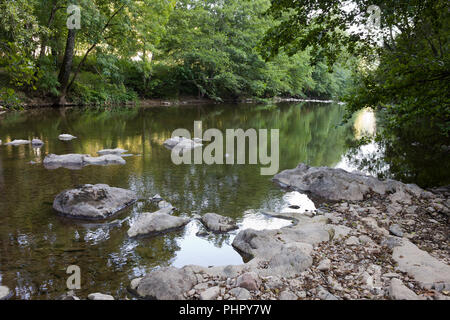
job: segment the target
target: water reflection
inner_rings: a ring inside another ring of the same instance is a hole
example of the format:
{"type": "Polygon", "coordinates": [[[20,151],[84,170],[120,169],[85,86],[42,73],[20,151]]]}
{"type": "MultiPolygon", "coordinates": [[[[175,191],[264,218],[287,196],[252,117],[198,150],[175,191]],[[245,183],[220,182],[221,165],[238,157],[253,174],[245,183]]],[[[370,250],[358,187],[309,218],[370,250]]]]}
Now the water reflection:
{"type": "Polygon", "coordinates": [[[131,279],[159,267],[169,265],[199,264],[204,266],[241,263],[242,259],[230,246],[236,233],[198,237],[196,232],[203,227],[197,222],[191,223],[183,230],[145,239],[133,240],[126,236],[128,226],[138,214],[157,210],[146,199],[157,193],[178,208],[177,214],[188,214],[214,212],[237,219],[241,230],[247,228],[259,229],[276,228],[290,225],[292,221],[272,218],[260,213],[265,210],[277,211],[296,206],[300,208],[291,210],[312,210],[312,204],[300,194],[283,200],[284,193],[272,183],[270,177],[261,176],[259,165],[212,166],[202,165],[175,165],[171,162],[170,152],[161,145],[177,127],[192,130],[194,121],[203,121],[203,132],[210,128],[227,129],[280,129],[280,170],[293,168],[301,161],[313,166],[337,166],[348,151],[348,142],[354,138],[353,125],[339,126],[345,111],[340,105],[303,104],[213,106],[103,110],[40,110],[4,115],[0,121],[0,138],[5,143],[17,138],[30,139],[37,137],[46,143],[38,150],[28,145],[16,147],[0,145],[0,283],[16,289],[17,297],[25,299],[54,298],[65,291],[66,268],[73,263],[81,267],[83,279],[81,296],[94,292],[105,292],[122,299],[127,296],[126,287],[131,279]],[[66,189],[85,183],[103,183],[135,191],[142,200],[124,213],[98,224],[86,224],[58,217],[51,207],[55,195],[66,189]],[[74,153],[96,155],[98,150],[120,148],[138,156],[126,158],[126,165],[101,167],[88,166],[76,171],[65,169],[47,170],[41,163],[46,155],[74,153]],[[76,140],[64,142],[58,140],[58,135],[65,132],[78,136],[76,140]],[[110,225],[116,219],[123,223],[110,225]]]}

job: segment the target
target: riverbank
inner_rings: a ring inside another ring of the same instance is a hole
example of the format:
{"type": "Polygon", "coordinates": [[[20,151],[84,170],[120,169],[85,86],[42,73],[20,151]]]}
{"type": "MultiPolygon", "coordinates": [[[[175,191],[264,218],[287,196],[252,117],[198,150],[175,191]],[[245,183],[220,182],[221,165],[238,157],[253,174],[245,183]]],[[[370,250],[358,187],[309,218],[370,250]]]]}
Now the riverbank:
{"type": "Polygon", "coordinates": [[[129,289],[142,298],[163,299],[238,300],[259,299],[266,300],[279,299],[283,300],[312,299],[330,300],[351,299],[450,300],[450,262],[449,247],[450,188],[439,188],[426,191],[414,185],[408,185],[392,180],[383,181],[370,177],[337,169],[323,168],[311,168],[301,165],[296,169],[285,171],[273,179],[283,187],[297,190],[302,189],[318,196],[317,189],[326,200],[315,212],[295,213],[264,213],[270,215],[295,220],[295,225],[276,230],[242,230],[233,241],[233,247],[252,259],[244,265],[207,268],[191,265],[180,269],[170,267],[151,272],[143,278],[133,280],[129,289]],[[291,182],[299,183],[296,188],[291,182]],[[337,194],[340,200],[333,199],[337,194]]]}
{"type": "MultiPolygon", "coordinates": [[[[63,106],[59,106],[60,108],[69,107],[105,107],[105,108],[118,106],[137,107],[154,107],[177,106],[207,105],[228,103],[229,104],[251,104],[264,102],[269,103],[298,102],[303,102],[324,103],[328,104],[333,103],[342,103],[331,100],[323,100],[312,98],[301,99],[295,98],[285,98],[275,97],[267,99],[231,99],[220,101],[204,98],[199,98],[186,96],[175,99],[141,99],[137,101],[130,101],[122,103],[91,104],[87,103],[82,104],[72,103],[68,103],[63,106]]],[[[51,99],[34,98],[25,103],[21,104],[21,106],[15,109],[9,109],[1,106],[1,101],[0,104],[0,114],[7,111],[21,110],[25,110],[56,107],[51,99]]]]}

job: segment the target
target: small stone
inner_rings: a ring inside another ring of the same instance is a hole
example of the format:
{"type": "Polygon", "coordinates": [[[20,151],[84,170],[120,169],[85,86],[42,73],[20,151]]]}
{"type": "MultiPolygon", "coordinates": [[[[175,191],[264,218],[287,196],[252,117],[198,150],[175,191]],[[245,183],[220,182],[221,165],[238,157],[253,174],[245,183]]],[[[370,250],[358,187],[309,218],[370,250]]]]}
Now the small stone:
{"type": "Polygon", "coordinates": [[[318,266],[317,269],[321,271],[328,271],[330,269],[331,265],[331,261],[329,259],[325,259],[321,261],[318,266]]]}
{"type": "Polygon", "coordinates": [[[254,291],[258,290],[259,286],[259,277],[254,272],[250,272],[242,275],[238,277],[237,282],[237,286],[243,288],[244,288],[250,291],[254,291]]]}
{"type": "Polygon", "coordinates": [[[89,300],[114,300],[114,298],[113,296],[100,293],[92,293],[94,294],[89,294],[88,297],[89,300]]]}
{"type": "MultiPolygon", "coordinates": [[[[249,291],[247,289],[243,288],[235,288],[231,290],[228,293],[234,296],[237,300],[247,300],[251,299],[251,295],[249,291]]],[[[231,301],[231,298],[230,299],[231,301]]]]}
{"type": "Polygon", "coordinates": [[[5,286],[0,286],[0,300],[5,300],[9,298],[11,294],[11,292],[9,288],[5,286]]]}
{"type": "Polygon", "coordinates": [[[295,294],[289,291],[284,291],[280,293],[279,300],[296,300],[299,298],[295,294]]]}
{"type": "Polygon", "coordinates": [[[319,286],[319,291],[318,289],[317,297],[322,300],[339,300],[338,298],[330,293],[321,286],[319,286]]]}
{"type": "Polygon", "coordinates": [[[217,287],[212,287],[200,293],[200,300],[214,300],[219,296],[220,292],[220,287],[216,286],[217,287]]]}
{"type": "Polygon", "coordinates": [[[346,241],[345,244],[351,246],[355,245],[359,245],[360,243],[358,238],[354,236],[349,237],[346,241]]]}

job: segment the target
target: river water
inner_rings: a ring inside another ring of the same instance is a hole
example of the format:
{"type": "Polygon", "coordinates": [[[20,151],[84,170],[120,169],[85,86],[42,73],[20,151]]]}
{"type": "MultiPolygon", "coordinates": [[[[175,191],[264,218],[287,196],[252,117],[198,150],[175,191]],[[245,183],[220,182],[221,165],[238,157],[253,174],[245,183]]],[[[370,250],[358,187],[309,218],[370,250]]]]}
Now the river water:
{"type": "MultiPolygon", "coordinates": [[[[284,192],[271,182],[271,176],[260,176],[260,165],[173,165],[170,153],[162,144],[176,128],[185,128],[193,131],[194,121],[202,121],[204,129],[280,129],[280,170],[293,168],[301,162],[314,166],[339,167],[350,171],[357,168],[347,156],[349,152],[348,142],[376,131],[376,118],[371,110],[363,110],[348,124],[340,125],[345,112],[343,107],[336,104],[293,103],[272,105],[224,105],[151,108],[120,108],[108,111],[68,109],[56,110],[36,110],[0,115],[0,139],[4,142],[0,147],[0,284],[8,286],[15,292],[15,299],[52,299],[66,291],[67,266],[78,265],[81,269],[82,289],[76,293],[82,298],[95,291],[110,294],[118,298],[131,298],[126,289],[132,279],[143,275],[154,268],[171,265],[179,267],[189,264],[197,264],[202,266],[241,264],[243,259],[230,245],[239,230],[230,234],[200,237],[195,234],[203,227],[196,222],[192,222],[183,230],[154,237],[135,240],[128,238],[126,234],[130,222],[143,212],[152,212],[157,210],[146,199],[157,193],[177,208],[179,214],[193,215],[213,212],[237,219],[241,230],[246,228],[263,229],[290,225],[289,221],[270,218],[260,213],[264,210],[277,211],[282,207],[284,192]],[[53,198],[63,190],[87,183],[94,184],[101,183],[136,191],[141,199],[132,207],[107,221],[93,222],[76,221],[58,216],[52,209],[53,198]],[[48,170],[41,163],[47,154],[81,153],[95,155],[101,148],[124,148],[134,156],[126,157],[127,165],[105,166],[89,166],[79,170],[60,169],[48,170]],[[10,140],[39,138],[45,143],[40,149],[29,146],[4,146],[10,140]],[[79,137],[69,142],[58,141],[58,134],[68,133],[79,137]],[[107,224],[116,219],[124,220],[121,226],[107,224]]],[[[379,152],[375,144],[358,149],[356,158],[379,152]]]]}

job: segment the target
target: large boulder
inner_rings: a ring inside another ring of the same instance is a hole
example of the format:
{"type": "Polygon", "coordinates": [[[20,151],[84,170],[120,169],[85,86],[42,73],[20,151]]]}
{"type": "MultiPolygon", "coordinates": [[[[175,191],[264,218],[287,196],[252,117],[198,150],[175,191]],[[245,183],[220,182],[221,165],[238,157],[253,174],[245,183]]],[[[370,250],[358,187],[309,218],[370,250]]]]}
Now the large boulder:
{"type": "Polygon", "coordinates": [[[303,163],[298,165],[295,169],[286,170],[274,176],[273,180],[284,187],[288,187],[301,192],[309,192],[315,195],[328,200],[337,201],[341,200],[356,201],[363,200],[367,194],[374,193],[384,195],[397,192],[406,192],[417,197],[422,195],[425,192],[416,185],[406,185],[400,182],[392,180],[388,180],[382,181],[376,178],[359,173],[351,173],[344,170],[325,167],[310,167],[303,163]]]}
{"type": "Polygon", "coordinates": [[[226,217],[213,213],[208,213],[203,216],[202,215],[201,221],[205,226],[208,229],[214,232],[227,232],[233,230],[238,229],[236,222],[232,219],[228,217],[226,217]]]}
{"type": "Polygon", "coordinates": [[[144,277],[139,283],[136,289],[137,294],[142,298],[146,299],[167,300],[185,300],[183,294],[193,288],[197,283],[197,278],[192,270],[187,267],[180,269],[172,267],[166,267],[151,272],[144,277]]]}
{"type": "Polygon", "coordinates": [[[128,236],[133,237],[156,234],[169,231],[180,228],[184,226],[191,220],[187,218],[178,217],[168,214],[172,211],[172,207],[167,207],[156,212],[150,213],[142,213],[134,223],[133,223],[128,231],[128,236]]]}
{"type": "Polygon", "coordinates": [[[137,199],[136,194],[132,191],[124,189],[111,187],[104,184],[91,185],[86,183],[86,185],[80,186],[74,189],[66,190],[57,195],[53,203],[53,208],[58,212],[66,216],[83,219],[105,219],[115,214],[133,204],[137,199]]]}
{"type": "Polygon", "coordinates": [[[50,154],[45,157],[43,162],[44,166],[48,169],[57,169],[62,167],[69,169],[80,169],[88,165],[107,165],[118,164],[123,165],[127,162],[121,157],[117,155],[106,155],[98,157],[91,157],[90,155],[78,154],[72,154],[60,155],[50,154]]]}

